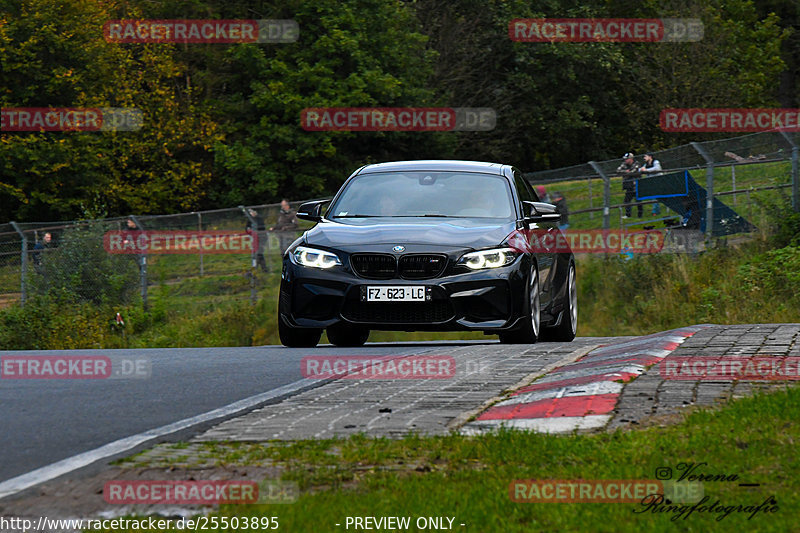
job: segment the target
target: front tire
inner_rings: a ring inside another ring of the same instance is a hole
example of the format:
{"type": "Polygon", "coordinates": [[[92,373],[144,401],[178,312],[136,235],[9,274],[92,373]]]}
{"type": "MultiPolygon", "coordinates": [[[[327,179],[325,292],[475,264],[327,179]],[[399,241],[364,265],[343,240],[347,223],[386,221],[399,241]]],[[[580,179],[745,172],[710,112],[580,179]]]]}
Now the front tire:
{"type": "Polygon", "coordinates": [[[533,264],[531,270],[530,280],[528,287],[527,293],[529,304],[530,314],[528,318],[521,326],[514,330],[499,334],[500,342],[506,344],[533,344],[537,342],[540,332],[540,314],[541,310],[540,301],[539,279],[537,266],[533,264]]]}
{"type": "Polygon", "coordinates": [[[327,329],[327,335],[330,342],[336,346],[343,347],[358,347],[363,345],[369,337],[370,331],[367,329],[344,325],[338,325],[332,326],[327,329]]]}
{"type": "Polygon", "coordinates": [[[575,264],[571,261],[567,279],[567,291],[565,295],[565,309],[562,316],[561,323],[557,326],[550,328],[544,328],[540,339],[544,340],[560,342],[570,342],[575,338],[577,329],[577,299],[576,276],[575,264]]]}
{"type": "Polygon", "coordinates": [[[318,344],[322,334],[322,329],[308,328],[299,328],[293,327],[285,323],[279,315],[278,320],[278,330],[281,343],[285,346],[293,348],[309,348],[314,347],[318,344]]]}

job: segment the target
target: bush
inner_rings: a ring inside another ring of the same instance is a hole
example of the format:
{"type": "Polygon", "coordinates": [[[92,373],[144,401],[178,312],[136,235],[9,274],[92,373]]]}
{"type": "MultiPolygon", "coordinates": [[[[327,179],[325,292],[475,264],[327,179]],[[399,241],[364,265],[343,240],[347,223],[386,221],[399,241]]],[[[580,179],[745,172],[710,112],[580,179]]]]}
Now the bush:
{"type": "Polygon", "coordinates": [[[34,293],[52,299],[99,304],[123,305],[129,303],[136,294],[139,279],[138,256],[109,254],[103,247],[103,226],[98,223],[73,227],[66,230],[56,247],[41,252],[42,266],[30,275],[30,285],[34,293]]]}

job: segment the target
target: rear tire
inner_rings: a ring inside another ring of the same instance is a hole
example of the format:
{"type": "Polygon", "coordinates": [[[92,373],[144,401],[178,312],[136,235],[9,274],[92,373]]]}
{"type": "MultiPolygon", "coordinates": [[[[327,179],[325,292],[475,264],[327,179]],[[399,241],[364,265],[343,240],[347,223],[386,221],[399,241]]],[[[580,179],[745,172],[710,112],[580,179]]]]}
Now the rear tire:
{"type": "Polygon", "coordinates": [[[368,329],[340,324],[327,328],[327,335],[330,342],[336,346],[343,347],[358,347],[363,345],[368,339],[370,332],[368,329]]]}
{"type": "Polygon", "coordinates": [[[322,329],[310,328],[299,328],[293,327],[285,323],[283,319],[279,316],[278,321],[278,330],[281,343],[285,346],[295,348],[309,348],[314,347],[318,344],[322,334],[322,329]]]}
{"type": "Polygon", "coordinates": [[[543,328],[541,336],[541,340],[561,342],[570,342],[575,338],[577,329],[577,295],[575,265],[572,261],[570,265],[567,280],[567,290],[564,301],[565,309],[562,316],[561,323],[557,326],[549,328],[543,328]]]}
{"type": "Polygon", "coordinates": [[[540,314],[541,310],[540,301],[538,267],[534,264],[531,269],[530,280],[527,291],[530,313],[527,320],[525,320],[521,326],[512,331],[501,333],[499,336],[501,343],[508,344],[533,344],[537,342],[540,332],[540,314]]]}

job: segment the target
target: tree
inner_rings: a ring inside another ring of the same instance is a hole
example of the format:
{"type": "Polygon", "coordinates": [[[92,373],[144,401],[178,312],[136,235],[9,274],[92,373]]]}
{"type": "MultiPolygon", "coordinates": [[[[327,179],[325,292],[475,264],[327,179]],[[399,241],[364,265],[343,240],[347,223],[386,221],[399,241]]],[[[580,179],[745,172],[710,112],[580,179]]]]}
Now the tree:
{"type": "Polygon", "coordinates": [[[427,88],[432,54],[423,47],[426,39],[419,31],[411,10],[403,4],[390,0],[297,0],[272,13],[274,18],[292,18],[299,23],[300,37],[298,43],[267,45],[235,45],[228,54],[230,92],[223,96],[227,103],[226,142],[214,146],[220,179],[216,197],[220,204],[276,200],[282,196],[301,198],[325,195],[336,189],[352,170],[366,163],[383,160],[440,156],[439,146],[445,134],[385,132],[306,132],[300,125],[300,112],[307,107],[422,107],[434,104],[433,91],[427,88]]]}
{"type": "Polygon", "coordinates": [[[183,84],[184,69],[174,58],[174,46],[134,44],[123,45],[105,42],[102,33],[103,24],[124,11],[114,2],[89,2],[78,0],[6,0],[0,3],[0,61],[4,77],[0,87],[1,107],[120,107],[141,109],[145,121],[142,129],[134,132],[57,132],[39,133],[3,132],[0,138],[0,184],[0,207],[7,218],[46,220],[72,218],[83,212],[92,215],[190,210],[199,204],[211,178],[211,145],[220,137],[216,126],[196,103],[195,93],[183,84]]]}

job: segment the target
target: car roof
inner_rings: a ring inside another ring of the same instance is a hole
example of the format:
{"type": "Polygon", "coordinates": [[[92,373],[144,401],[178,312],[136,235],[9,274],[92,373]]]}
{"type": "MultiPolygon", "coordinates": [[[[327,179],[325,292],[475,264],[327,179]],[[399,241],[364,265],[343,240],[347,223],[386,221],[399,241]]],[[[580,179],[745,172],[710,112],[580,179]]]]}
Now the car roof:
{"type": "Polygon", "coordinates": [[[504,169],[507,165],[496,163],[456,160],[419,160],[415,161],[402,161],[390,162],[368,165],[362,168],[357,174],[393,171],[446,171],[469,172],[477,172],[500,175],[504,175],[504,169]]]}

